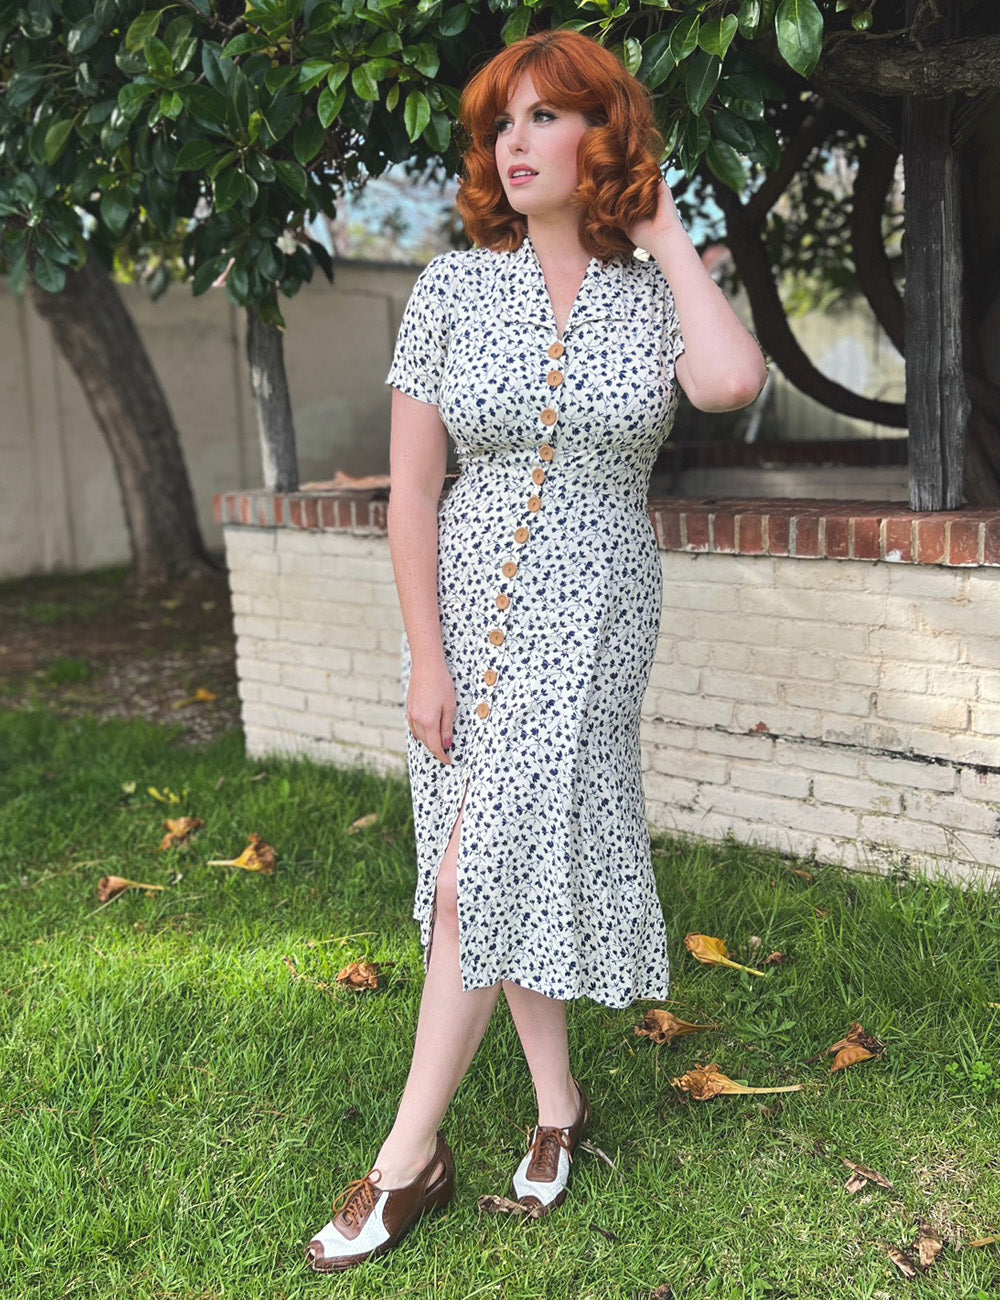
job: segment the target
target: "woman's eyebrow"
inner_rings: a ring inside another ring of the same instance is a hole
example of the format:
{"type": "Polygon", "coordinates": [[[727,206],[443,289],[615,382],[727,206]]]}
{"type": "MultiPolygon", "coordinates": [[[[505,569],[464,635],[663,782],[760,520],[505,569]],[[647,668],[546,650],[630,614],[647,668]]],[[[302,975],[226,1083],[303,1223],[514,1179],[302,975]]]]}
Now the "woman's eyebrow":
{"type": "MultiPolygon", "coordinates": [[[[543,100],[539,100],[527,107],[526,111],[531,112],[540,107],[552,107],[549,101],[543,100]]],[[[508,109],[503,109],[498,111],[497,116],[510,116],[508,109]]]]}

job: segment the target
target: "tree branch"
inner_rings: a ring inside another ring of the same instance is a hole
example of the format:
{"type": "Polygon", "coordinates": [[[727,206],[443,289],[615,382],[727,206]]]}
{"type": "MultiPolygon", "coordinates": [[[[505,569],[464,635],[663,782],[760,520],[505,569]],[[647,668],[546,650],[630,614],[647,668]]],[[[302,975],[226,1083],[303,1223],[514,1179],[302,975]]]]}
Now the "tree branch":
{"type": "Polygon", "coordinates": [[[796,134],[782,152],[778,167],[770,173],[748,201],[746,207],[746,214],[751,223],[759,227],[768,213],[784,192],[793,177],[805,164],[814,150],[823,143],[833,126],[835,115],[829,104],[821,103],[805,118],[796,134]]]}
{"type": "Polygon", "coordinates": [[[851,232],[853,253],[861,287],[878,321],[900,353],[905,354],[903,301],[893,278],[882,232],[882,222],[886,195],[893,179],[898,152],[875,139],[870,139],[861,154],[854,186],[851,232]]]}
{"type": "Polygon", "coordinates": [[[801,391],[830,409],[846,416],[899,428],[906,428],[906,411],[903,405],[865,397],[852,391],[821,373],[802,349],[790,328],[758,228],[750,222],[739,199],[724,186],[716,186],[715,195],[726,219],[728,243],[741,279],[749,297],[757,334],[761,343],[788,379],[801,391]]]}
{"type": "Polygon", "coordinates": [[[921,50],[901,37],[891,43],[871,39],[868,35],[846,36],[828,44],[810,80],[822,92],[822,83],[847,94],[861,91],[888,97],[912,96],[939,98],[951,94],[973,95],[995,90],[1000,82],[1000,33],[949,38],[927,43],[921,50]]]}

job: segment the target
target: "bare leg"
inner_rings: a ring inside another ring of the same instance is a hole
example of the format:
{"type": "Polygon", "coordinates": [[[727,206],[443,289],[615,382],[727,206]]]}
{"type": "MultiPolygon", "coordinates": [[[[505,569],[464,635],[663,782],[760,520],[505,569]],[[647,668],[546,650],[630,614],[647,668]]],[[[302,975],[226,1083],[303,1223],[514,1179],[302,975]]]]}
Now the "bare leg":
{"type": "Polygon", "coordinates": [[[538,1123],[543,1126],[568,1127],[576,1121],[580,1103],[570,1067],[565,1002],[521,987],[505,980],[502,985],[531,1074],[538,1104],[538,1123]]]}
{"type": "Polygon", "coordinates": [[[460,810],[440,868],[436,893],[436,909],[429,964],[422,994],[412,1063],[393,1127],[374,1161],[382,1176],[379,1186],[388,1189],[409,1184],[426,1166],[435,1151],[437,1129],[478,1048],[499,996],[500,985],[468,991],[462,991],[459,960],[456,866],[462,817],[460,810]]]}

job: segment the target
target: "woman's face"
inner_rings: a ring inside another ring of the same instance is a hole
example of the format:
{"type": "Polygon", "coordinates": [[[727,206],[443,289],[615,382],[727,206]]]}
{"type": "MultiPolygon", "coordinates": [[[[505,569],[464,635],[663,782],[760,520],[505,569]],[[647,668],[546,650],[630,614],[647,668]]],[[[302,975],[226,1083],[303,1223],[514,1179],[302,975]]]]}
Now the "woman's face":
{"type": "Polygon", "coordinates": [[[584,115],[576,111],[555,108],[538,93],[530,76],[525,73],[513,88],[510,99],[497,120],[496,163],[505,194],[513,210],[525,216],[543,217],[563,212],[570,207],[570,199],[579,184],[577,161],[578,145],[590,126],[584,115]]]}

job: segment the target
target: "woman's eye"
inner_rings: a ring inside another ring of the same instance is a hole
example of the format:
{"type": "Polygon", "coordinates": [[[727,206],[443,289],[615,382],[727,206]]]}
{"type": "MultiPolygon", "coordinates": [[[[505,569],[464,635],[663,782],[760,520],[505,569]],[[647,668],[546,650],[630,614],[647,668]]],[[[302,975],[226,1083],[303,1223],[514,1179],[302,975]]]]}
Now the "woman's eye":
{"type": "Polygon", "coordinates": [[[551,120],[555,119],[555,114],[548,110],[539,110],[535,114],[536,118],[543,118],[551,120]]]}

